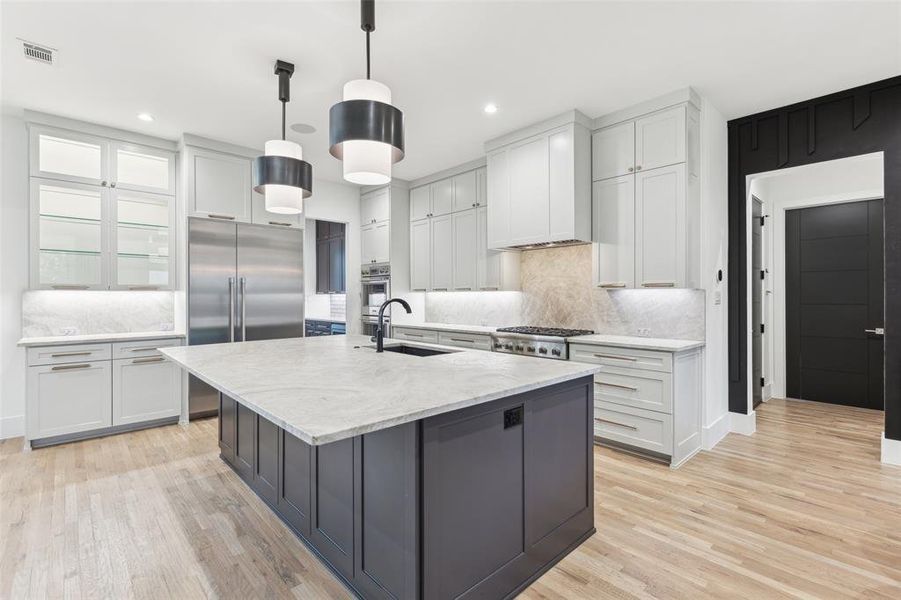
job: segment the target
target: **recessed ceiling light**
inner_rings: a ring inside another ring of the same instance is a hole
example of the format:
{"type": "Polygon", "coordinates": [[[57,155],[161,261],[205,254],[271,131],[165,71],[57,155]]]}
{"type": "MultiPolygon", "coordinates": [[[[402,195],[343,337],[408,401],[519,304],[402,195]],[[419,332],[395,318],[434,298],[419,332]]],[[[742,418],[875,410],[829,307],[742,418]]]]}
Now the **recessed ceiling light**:
{"type": "Polygon", "coordinates": [[[137,119],[147,122],[152,122],[155,120],[153,116],[151,114],[144,112],[137,114],[137,119]]]}
{"type": "Polygon", "coordinates": [[[311,134],[316,132],[316,129],[313,125],[305,123],[295,123],[290,126],[290,129],[295,132],[301,134],[311,134]]]}
{"type": "Polygon", "coordinates": [[[489,103],[485,105],[484,109],[483,109],[486,114],[495,114],[498,110],[498,106],[493,103],[489,103]]]}

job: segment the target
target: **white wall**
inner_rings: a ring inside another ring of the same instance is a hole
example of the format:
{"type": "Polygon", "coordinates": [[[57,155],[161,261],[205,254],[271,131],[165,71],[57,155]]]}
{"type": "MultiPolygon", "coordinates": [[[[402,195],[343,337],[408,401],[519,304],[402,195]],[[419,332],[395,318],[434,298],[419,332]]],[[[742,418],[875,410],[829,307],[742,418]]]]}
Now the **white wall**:
{"type": "MultiPolygon", "coordinates": [[[[361,262],[360,233],[360,192],[357,186],[326,181],[315,180],[313,186],[313,195],[304,202],[304,216],[309,225],[311,219],[347,223],[345,245],[346,257],[346,298],[347,334],[355,334],[360,332],[360,322],[357,316],[361,314],[359,266],[361,262]]],[[[305,281],[305,294],[308,300],[315,295],[316,286],[315,275],[315,228],[309,226],[305,231],[304,255],[305,281]]]]}
{"type": "Polygon", "coordinates": [[[705,448],[711,448],[731,429],[728,408],[728,362],[727,291],[728,272],[726,268],[728,244],[728,146],[727,122],[724,117],[706,98],[702,98],[700,131],[701,231],[701,284],[705,291],[706,311],[704,377],[704,401],[702,419],[702,442],[705,448]],[[723,281],[717,281],[717,270],[723,270],[723,281]]]}
{"type": "Polygon", "coordinates": [[[766,328],[772,332],[765,341],[764,371],[772,378],[772,396],[785,397],[786,376],[785,367],[785,211],[789,209],[880,198],[884,198],[884,155],[880,152],[871,154],[824,162],[752,176],[749,190],[764,203],[764,213],[770,215],[765,228],[769,234],[765,237],[764,263],[770,274],[766,288],[772,292],[768,314],[772,315],[772,322],[766,328]]]}
{"type": "Polygon", "coordinates": [[[0,160],[0,438],[15,437],[24,434],[24,409],[26,364],[24,348],[17,348],[16,343],[21,336],[21,296],[28,286],[28,202],[27,132],[24,121],[16,116],[4,115],[0,127],[0,137],[2,141],[2,156],[0,160]]]}

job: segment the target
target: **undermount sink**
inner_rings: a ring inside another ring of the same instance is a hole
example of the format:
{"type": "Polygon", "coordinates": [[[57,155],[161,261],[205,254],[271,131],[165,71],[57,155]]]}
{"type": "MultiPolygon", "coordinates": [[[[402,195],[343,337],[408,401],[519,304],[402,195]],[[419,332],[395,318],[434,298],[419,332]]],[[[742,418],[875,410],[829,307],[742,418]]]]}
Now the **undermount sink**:
{"type": "Polygon", "coordinates": [[[413,346],[402,344],[398,344],[394,345],[387,345],[382,349],[386,352],[390,352],[425,357],[452,353],[455,351],[448,350],[443,350],[413,346]]]}

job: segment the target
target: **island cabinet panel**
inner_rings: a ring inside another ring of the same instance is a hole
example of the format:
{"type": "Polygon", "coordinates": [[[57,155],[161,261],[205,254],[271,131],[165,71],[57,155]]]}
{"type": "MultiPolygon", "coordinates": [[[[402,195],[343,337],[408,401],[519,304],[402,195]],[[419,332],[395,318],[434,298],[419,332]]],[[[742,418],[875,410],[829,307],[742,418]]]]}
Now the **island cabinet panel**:
{"type": "Polygon", "coordinates": [[[313,471],[311,542],[323,557],[344,577],[349,580],[353,579],[354,533],[354,437],[314,448],[313,471]]]}
{"type": "Polygon", "coordinates": [[[278,510],[288,523],[303,536],[309,537],[310,533],[311,479],[311,465],[312,447],[287,432],[280,430],[281,441],[279,463],[279,492],[277,504],[278,510]]]}
{"type": "Polygon", "coordinates": [[[249,483],[253,480],[255,441],[254,437],[256,420],[256,413],[239,403],[236,410],[236,423],[235,456],[234,465],[239,474],[249,483]]]}
{"type": "Polygon", "coordinates": [[[220,392],[219,423],[219,440],[220,456],[229,464],[234,465],[235,459],[235,447],[237,416],[236,413],[238,404],[235,400],[220,392]]]}
{"type": "Polygon", "coordinates": [[[278,497],[279,445],[279,428],[270,421],[261,416],[257,415],[256,422],[256,437],[254,461],[253,486],[260,496],[267,500],[272,504],[276,504],[278,497]]]}
{"type": "Polygon", "coordinates": [[[423,420],[422,462],[423,592],[425,598],[500,598],[514,596],[567,552],[593,533],[592,418],[591,378],[580,379],[423,420]]]}

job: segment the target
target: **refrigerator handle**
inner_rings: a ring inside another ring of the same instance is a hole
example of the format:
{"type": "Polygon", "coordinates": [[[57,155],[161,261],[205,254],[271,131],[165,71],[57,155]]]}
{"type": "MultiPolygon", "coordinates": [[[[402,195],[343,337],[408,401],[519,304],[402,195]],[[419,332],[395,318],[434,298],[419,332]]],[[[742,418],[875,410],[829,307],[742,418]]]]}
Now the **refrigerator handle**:
{"type": "Polygon", "coordinates": [[[229,342],[235,342],[234,317],[234,308],[235,300],[234,287],[235,281],[234,277],[228,277],[228,318],[229,342]]]}
{"type": "Polygon", "coordinates": [[[240,277],[241,311],[241,342],[246,341],[246,277],[240,277]]]}

